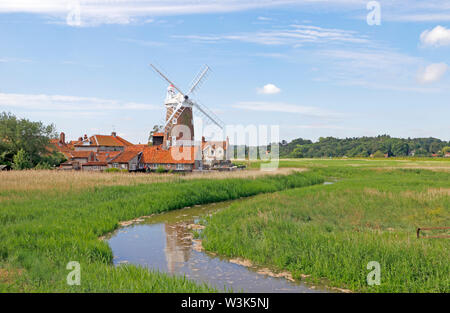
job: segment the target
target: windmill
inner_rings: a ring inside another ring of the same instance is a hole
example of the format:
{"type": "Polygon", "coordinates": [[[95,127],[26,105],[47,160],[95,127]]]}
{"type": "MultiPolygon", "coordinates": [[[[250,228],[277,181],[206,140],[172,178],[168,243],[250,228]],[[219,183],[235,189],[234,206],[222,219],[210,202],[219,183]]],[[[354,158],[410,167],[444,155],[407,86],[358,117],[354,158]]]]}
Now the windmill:
{"type": "Polygon", "coordinates": [[[166,111],[166,117],[162,127],[160,130],[164,133],[164,138],[165,146],[168,147],[181,144],[187,146],[194,146],[194,133],[193,110],[207,123],[217,125],[222,131],[224,127],[224,123],[210,110],[207,107],[192,99],[190,97],[200,86],[204,81],[210,69],[206,64],[199,73],[193,80],[189,91],[185,93],[179,89],[176,85],[153,64],[149,65],[169,84],[165,101],[166,111]],[[190,136],[183,136],[183,140],[179,141],[177,136],[172,136],[172,130],[177,125],[181,125],[187,127],[190,132],[190,136]]]}

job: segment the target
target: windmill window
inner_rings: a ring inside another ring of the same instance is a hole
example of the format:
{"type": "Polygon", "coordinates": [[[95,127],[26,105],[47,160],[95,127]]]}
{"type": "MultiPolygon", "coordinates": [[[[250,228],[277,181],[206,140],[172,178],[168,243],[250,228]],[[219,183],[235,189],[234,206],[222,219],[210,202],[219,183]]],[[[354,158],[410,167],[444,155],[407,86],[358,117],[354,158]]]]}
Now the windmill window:
{"type": "Polygon", "coordinates": [[[173,118],[172,122],[174,123],[172,124],[177,124],[177,118],[173,118]]]}

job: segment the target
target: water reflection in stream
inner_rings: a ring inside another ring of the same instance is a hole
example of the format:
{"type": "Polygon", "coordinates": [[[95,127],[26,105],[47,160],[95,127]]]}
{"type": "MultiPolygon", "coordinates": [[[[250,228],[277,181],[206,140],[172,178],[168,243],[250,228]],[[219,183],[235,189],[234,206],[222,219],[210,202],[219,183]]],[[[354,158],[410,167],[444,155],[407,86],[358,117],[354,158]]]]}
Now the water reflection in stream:
{"type": "Polygon", "coordinates": [[[322,292],[326,290],[311,289],[298,282],[292,282],[284,278],[273,277],[257,273],[258,269],[244,266],[229,262],[227,258],[222,258],[206,252],[193,250],[192,234],[188,226],[197,222],[200,217],[229,206],[230,202],[201,206],[174,211],[152,217],[142,223],[121,228],[112,234],[108,239],[114,255],[114,264],[118,265],[126,263],[136,264],[171,274],[182,275],[199,282],[205,282],[219,289],[230,288],[234,291],[255,292],[322,292]]]}

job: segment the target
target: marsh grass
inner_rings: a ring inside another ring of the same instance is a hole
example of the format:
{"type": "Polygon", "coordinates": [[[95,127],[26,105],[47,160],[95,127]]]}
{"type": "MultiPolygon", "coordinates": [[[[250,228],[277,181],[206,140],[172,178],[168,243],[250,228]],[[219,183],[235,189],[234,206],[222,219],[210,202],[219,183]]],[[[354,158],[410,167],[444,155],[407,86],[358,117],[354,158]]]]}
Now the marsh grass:
{"type": "Polygon", "coordinates": [[[55,170],[35,170],[13,171],[0,171],[0,201],[12,199],[25,199],[35,196],[40,197],[43,191],[49,196],[56,196],[69,192],[80,192],[88,189],[92,190],[97,187],[121,185],[122,186],[131,186],[141,184],[149,184],[163,182],[174,182],[199,179],[208,179],[247,178],[252,179],[258,177],[272,175],[286,175],[294,171],[303,171],[299,168],[292,169],[286,168],[281,168],[270,172],[260,171],[255,169],[251,170],[224,172],[207,172],[203,173],[199,172],[181,174],[157,173],[134,173],[104,172],[63,171],[55,170]]]}
{"type": "MultiPolygon", "coordinates": [[[[112,267],[113,256],[109,245],[97,238],[116,229],[119,222],[129,220],[141,216],[178,209],[189,206],[240,198],[267,192],[273,192],[290,188],[306,186],[323,182],[323,178],[315,174],[298,172],[285,175],[276,175],[262,176],[256,173],[256,177],[234,178],[219,179],[205,176],[201,179],[192,177],[188,179],[171,176],[162,176],[171,180],[165,182],[139,183],[133,181],[132,185],[126,185],[131,178],[114,175],[111,182],[118,183],[114,179],[125,181],[124,185],[107,186],[72,189],[64,192],[60,188],[55,195],[48,192],[53,183],[46,183],[44,189],[35,189],[32,197],[15,197],[1,200],[0,217],[0,268],[10,268],[20,270],[23,274],[12,282],[0,283],[0,291],[77,292],[208,292],[216,290],[204,285],[198,285],[182,277],[174,277],[133,266],[112,267]],[[81,286],[67,286],[66,281],[66,264],[71,261],[77,261],[81,264],[82,276],[81,286]]],[[[25,177],[26,173],[42,179],[42,175],[60,180],[63,174],[25,172],[17,177],[25,177]]],[[[105,177],[95,175],[89,184],[94,184],[105,177]]],[[[21,184],[15,192],[19,195],[24,193],[21,184]]]]}
{"type": "Polygon", "coordinates": [[[324,282],[331,286],[366,292],[450,292],[450,250],[449,239],[416,239],[416,227],[450,226],[449,173],[404,169],[380,171],[369,169],[355,169],[348,167],[332,168],[319,167],[312,171],[323,175],[337,177],[341,180],[333,185],[319,185],[257,196],[234,205],[212,216],[207,222],[207,227],[202,231],[204,249],[232,257],[242,257],[260,265],[290,271],[296,279],[302,279],[303,274],[311,275],[307,280],[317,283],[324,282]],[[368,286],[366,278],[369,271],[366,267],[369,261],[378,261],[381,265],[381,286],[368,286]]]}

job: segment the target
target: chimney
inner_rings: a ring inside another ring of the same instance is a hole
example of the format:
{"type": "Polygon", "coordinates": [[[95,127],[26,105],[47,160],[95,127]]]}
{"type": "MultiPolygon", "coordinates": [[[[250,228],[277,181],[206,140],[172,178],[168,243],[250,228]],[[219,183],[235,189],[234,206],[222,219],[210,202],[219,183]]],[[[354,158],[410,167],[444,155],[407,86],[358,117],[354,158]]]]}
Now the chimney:
{"type": "Polygon", "coordinates": [[[63,132],[61,132],[60,135],[59,143],[63,145],[65,144],[65,133],[63,132]]]}
{"type": "Polygon", "coordinates": [[[206,136],[202,136],[202,142],[206,142],[205,137],[206,136]]]}
{"type": "Polygon", "coordinates": [[[82,142],[80,141],[83,141],[83,139],[84,138],[80,137],[79,136],[78,141],[82,142]]]}
{"type": "Polygon", "coordinates": [[[161,133],[154,133],[152,136],[152,145],[154,146],[158,146],[163,144],[164,140],[164,135],[161,133]]]}
{"type": "Polygon", "coordinates": [[[87,134],[84,134],[84,140],[87,140],[88,139],[87,134]]]}
{"type": "Polygon", "coordinates": [[[114,131],[110,134],[114,137],[116,137],[116,132],[114,131]]]}

